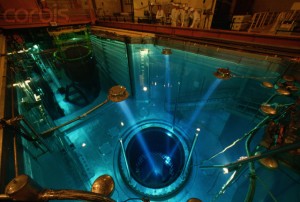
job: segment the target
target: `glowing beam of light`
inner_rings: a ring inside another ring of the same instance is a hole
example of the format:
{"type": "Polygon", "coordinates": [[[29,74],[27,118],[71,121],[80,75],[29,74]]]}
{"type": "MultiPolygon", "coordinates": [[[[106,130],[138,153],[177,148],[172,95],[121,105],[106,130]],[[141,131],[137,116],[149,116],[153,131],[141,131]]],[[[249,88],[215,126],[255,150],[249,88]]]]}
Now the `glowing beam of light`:
{"type": "Polygon", "coordinates": [[[128,106],[127,101],[123,101],[121,102],[117,102],[117,104],[123,113],[126,117],[129,122],[133,122],[134,125],[136,122],[132,112],[131,111],[128,106]]]}
{"type": "Polygon", "coordinates": [[[146,143],[141,133],[139,133],[138,135],[137,133],[137,138],[140,144],[141,145],[144,152],[147,158],[152,169],[152,172],[153,170],[155,174],[158,174],[158,169],[156,168],[158,168],[155,163],[152,157],[154,156],[152,156],[147,144],[146,143]]]}
{"type": "MultiPolygon", "coordinates": [[[[156,174],[157,172],[157,166],[156,166],[151,154],[151,153],[142,135],[143,134],[138,133],[137,136],[137,138],[142,148],[144,153],[146,156],[153,171],[155,171],[156,174]]],[[[122,101],[124,102],[119,102],[117,103],[121,110],[129,121],[129,122],[133,122],[133,124],[136,124],[135,118],[134,118],[133,114],[128,106],[126,101],[122,101]]]]}
{"type": "Polygon", "coordinates": [[[172,148],[171,153],[170,151],[168,155],[172,158],[180,143],[179,140],[173,148],[172,148]]]}
{"type": "Polygon", "coordinates": [[[205,104],[205,101],[209,99],[209,98],[215,90],[218,87],[222,80],[218,79],[216,79],[205,94],[201,100],[203,100],[203,102],[201,101],[200,100],[199,105],[192,115],[190,120],[188,124],[188,127],[190,127],[198,116],[201,111],[203,108],[205,104]]]}
{"type": "Polygon", "coordinates": [[[165,55],[165,75],[166,81],[165,79],[166,91],[166,98],[167,104],[170,104],[171,100],[171,91],[170,87],[171,83],[170,74],[170,68],[169,55],[165,55]]]}

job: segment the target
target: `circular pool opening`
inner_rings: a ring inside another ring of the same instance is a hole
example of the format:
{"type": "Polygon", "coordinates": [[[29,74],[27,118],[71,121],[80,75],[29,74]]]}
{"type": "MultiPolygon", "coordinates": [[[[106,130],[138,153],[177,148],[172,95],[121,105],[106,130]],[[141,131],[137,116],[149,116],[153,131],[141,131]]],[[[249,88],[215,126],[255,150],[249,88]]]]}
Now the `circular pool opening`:
{"type": "Polygon", "coordinates": [[[184,166],[185,160],[185,155],[183,147],[181,141],[173,134],[168,130],[164,128],[156,127],[150,127],[141,130],[131,138],[126,148],[126,155],[128,160],[128,164],[131,175],[138,183],[145,187],[156,189],[165,187],[173,183],[180,175],[184,166]]]}

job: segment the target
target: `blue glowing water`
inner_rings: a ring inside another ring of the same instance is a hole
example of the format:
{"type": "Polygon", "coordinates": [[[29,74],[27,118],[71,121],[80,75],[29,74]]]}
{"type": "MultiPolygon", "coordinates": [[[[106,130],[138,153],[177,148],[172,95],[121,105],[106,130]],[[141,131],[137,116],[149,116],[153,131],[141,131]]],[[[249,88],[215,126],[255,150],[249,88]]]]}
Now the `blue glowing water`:
{"type": "MultiPolygon", "coordinates": [[[[276,69],[282,68],[279,64],[235,54],[228,54],[220,52],[206,51],[212,54],[208,56],[172,49],[172,55],[166,56],[161,54],[162,46],[147,44],[131,44],[128,49],[132,57],[132,64],[110,59],[109,64],[101,65],[105,59],[101,51],[106,51],[97,46],[98,55],[103,76],[101,98],[106,98],[110,83],[117,83],[123,85],[132,92],[128,100],[123,102],[103,107],[83,120],[80,126],[72,128],[65,133],[69,141],[75,146],[74,153],[84,157],[80,159],[77,169],[81,172],[86,183],[90,184],[99,176],[105,174],[112,175],[116,183],[115,191],[111,197],[116,200],[123,201],[129,198],[141,197],[129,187],[116,169],[120,145],[118,140],[128,130],[141,121],[154,120],[162,120],[182,129],[187,143],[191,147],[196,128],[201,128],[191,163],[192,171],[184,187],[174,195],[164,201],[186,201],[190,198],[195,197],[205,201],[212,201],[231,175],[224,175],[221,169],[200,170],[198,165],[206,165],[225,164],[235,161],[246,154],[243,141],[226,152],[207,162],[206,159],[221,151],[227,146],[253,128],[264,117],[258,110],[261,103],[274,93],[272,90],[262,88],[260,79],[234,78],[224,81],[217,79],[213,73],[220,67],[229,67],[232,71],[244,76],[273,76],[276,69]],[[141,66],[141,55],[140,50],[149,49],[143,52],[143,66],[141,66]],[[130,72],[129,76],[123,72],[130,72]],[[86,146],[82,148],[84,142],[86,146]]],[[[281,167],[281,170],[268,170],[256,162],[257,175],[263,182],[257,181],[257,193],[254,201],[272,201],[269,192],[273,192],[278,201],[287,201],[296,202],[299,197],[299,176],[290,171],[285,167],[281,167]],[[289,174],[284,174],[282,170],[289,174]]],[[[161,165],[168,166],[177,162],[179,143],[172,144],[168,139],[162,143],[160,138],[153,140],[153,144],[162,145],[167,150],[161,154],[155,153],[142,135],[138,134],[136,139],[141,147],[137,150],[141,153],[140,161],[146,165],[143,171],[145,173],[144,182],[153,185],[166,174],[161,165]],[[157,178],[153,175],[157,174],[157,178]]],[[[234,201],[243,201],[248,189],[248,169],[215,201],[229,202],[234,201]]],[[[113,42],[104,41],[113,53],[113,57],[123,56],[127,49],[122,49],[125,45],[118,41],[118,46],[113,46],[113,42]]],[[[264,134],[264,130],[260,130],[253,140],[252,148],[259,143],[264,134]]],[[[92,103],[90,107],[100,103],[98,102],[92,103]]],[[[138,164],[138,153],[136,162],[129,158],[133,162],[138,164]]]]}

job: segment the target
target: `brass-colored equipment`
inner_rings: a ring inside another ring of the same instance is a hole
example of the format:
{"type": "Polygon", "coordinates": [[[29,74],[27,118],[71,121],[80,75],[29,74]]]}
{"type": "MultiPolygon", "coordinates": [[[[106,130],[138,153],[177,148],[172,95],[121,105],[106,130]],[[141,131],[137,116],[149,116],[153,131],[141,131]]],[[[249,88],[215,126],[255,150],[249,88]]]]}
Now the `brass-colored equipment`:
{"type": "Polygon", "coordinates": [[[168,48],[164,48],[162,51],[162,54],[165,55],[171,55],[172,54],[172,50],[168,48]]]}
{"type": "Polygon", "coordinates": [[[229,68],[218,68],[216,72],[214,72],[214,76],[218,78],[218,79],[227,80],[231,78],[232,77],[231,70],[230,72],[229,68]]]}
{"type": "Polygon", "coordinates": [[[190,200],[189,198],[187,202],[202,202],[202,200],[195,198],[190,198],[190,200]]]}
{"type": "Polygon", "coordinates": [[[270,105],[266,104],[262,104],[260,108],[260,110],[266,114],[271,115],[275,115],[277,112],[276,108],[274,108],[270,105]]]}
{"type": "MultiPolygon", "coordinates": [[[[259,162],[260,163],[267,168],[274,169],[278,168],[278,162],[274,157],[270,156],[269,156],[265,158],[262,158],[258,160],[259,162]]],[[[261,151],[260,153],[259,151],[254,154],[256,155],[261,155],[261,151]]]]}
{"type": "Polygon", "coordinates": [[[112,101],[113,102],[120,102],[128,98],[129,94],[124,86],[121,86],[120,85],[112,87],[109,91],[108,99],[112,101]]]}
{"type": "Polygon", "coordinates": [[[262,86],[268,88],[273,88],[274,86],[272,83],[265,81],[263,83],[262,81],[262,86]]]}
{"type": "Polygon", "coordinates": [[[284,75],[283,78],[284,80],[290,82],[295,80],[296,79],[292,76],[288,75],[284,75]]]}
{"type": "Polygon", "coordinates": [[[34,181],[29,176],[22,174],[13,179],[5,188],[5,194],[15,201],[37,201],[60,200],[85,200],[90,201],[115,202],[112,199],[97,193],[90,192],[78,190],[58,190],[44,189],[34,181]]]}
{"type": "Polygon", "coordinates": [[[300,89],[296,86],[294,85],[290,85],[286,87],[288,90],[293,91],[297,91],[300,89]]]}
{"type": "Polygon", "coordinates": [[[275,161],[275,159],[271,157],[269,157],[265,158],[259,159],[259,162],[264,166],[271,169],[275,169],[278,168],[278,163],[276,159],[275,161]]]}
{"type": "Polygon", "coordinates": [[[47,135],[52,132],[56,130],[72,123],[81,119],[85,117],[89,114],[101,107],[110,101],[115,102],[119,102],[123,101],[128,98],[129,94],[126,89],[125,87],[118,85],[113,87],[109,90],[107,99],[105,100],[101,103],[91,109],[79,116],[58,126],[56,126],[42,133],[42,135],[47,135]]]}
{"type": "Polygon", "coordinates": [[[283,88],[279,88],[276,90],[278,94],[286,96],[290,95],[290,93],[287,89],[283,88]]]}
{"type": "Polygon", "coordinates": [[[92,186],[92,190],[90,190],[94,193],[97,193],[103,196],[110,196],[114,189],[115,185],[114,181],[112,177],[108,175],[103,175],[99,177],[94,181],[94,182],[92,186]]]}

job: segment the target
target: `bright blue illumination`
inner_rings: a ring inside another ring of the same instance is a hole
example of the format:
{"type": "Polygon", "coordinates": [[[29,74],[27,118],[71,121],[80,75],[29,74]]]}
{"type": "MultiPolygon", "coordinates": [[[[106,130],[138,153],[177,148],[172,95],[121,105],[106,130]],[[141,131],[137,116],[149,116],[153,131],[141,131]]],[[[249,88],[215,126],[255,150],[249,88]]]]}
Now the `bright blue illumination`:
{"type": "Polygon", "coordinates": [[[165,159],[165,163],[168,165],[170,165],[171,159],[169,156],[165,156],[164,159],[165,159]]]}
{"type": "MultiPolygon", "coordinates": [[[[145,154],[148,159],[149,163],[154,171],[158,170],[157,169],[155,165],[155,163],[149,150],[147,145],[144,140],[141,134],[136,134],[137,138],[140,143],[141,144],[145,154]]],[[[134,118],[132,113],[128,106],[126,101],[122,101],[124,102],[118,102],[119,107],[120,107],[124,114],[127,118],[128,120],[133,122],[136,123],[135,118],[134,118]]]]}
{"type": "Polygon", "coordinates": [[[152,168],[155,172],[157,171],[157,167],[153,159],[153,156],[151,154],[147,144],[145,142],[143,138],[142,134],[138,133],[140,134],[137,134],[137,138],[140,144],[141,146],[142,144],[142,147],[146,156],[149,161],[149,163],[152,168]]]}
{"type": "Polygon", "coordinates": [[[132,122],[136,123],[135,119],[132,113],[127,104],[127,101],[121,101],[123,102],[118,102],[117,104],[120,108],[124,115],[126,116],[128,121],[131,122],[132,122]]]}
{"type": "Polygon", "coordinates": [[[169,153],[169,156],[172,157],[173,157],[173,156],[177,149],[180,144],[180,142],[177,142],[176,144],[169,153]]]}
{"type": "Polygon", "coordinates": [[[167,104],[170,104],[171,100],[171,89],[169,88],[170,86],[171,81],[169,80],[171,80],[170,77],[170,68],[169,55],[165,55],[165,79],[166,77],[165,82],[166,87],[167,85],[166,92],[166,98],[167,104]]]}
{"type": "Polygon", "coordinates": [[[189,127],[193,124],[195,120],[198,116],[205,104],[205,101],[208,100],[211,95],[216,89],[218,87],[222,80],[218,79],[216,79],[212,84],[201,100],[203,101],[200,101],[199,105],[192,115],[190,120],[188,124],[188,128],[189,127]]]}
{"type": "Polygon", "coordinates": [[[133,136],[130,140],[128,144],[126,149],[126,153],[128,156],[128,164],[130,168],[133,179],[137,181],[140,185],[145,187],[154,189],[161,188],[171,185],[179,177],[184,166],[185,160],[184,150],[181,143],[174,134],[170,136],[165,134],[169,131],[163,128],[157,127],[149,127],[143,129],[133,136]],[[167,143],[169,146],[167,147],[167,143]]]}

